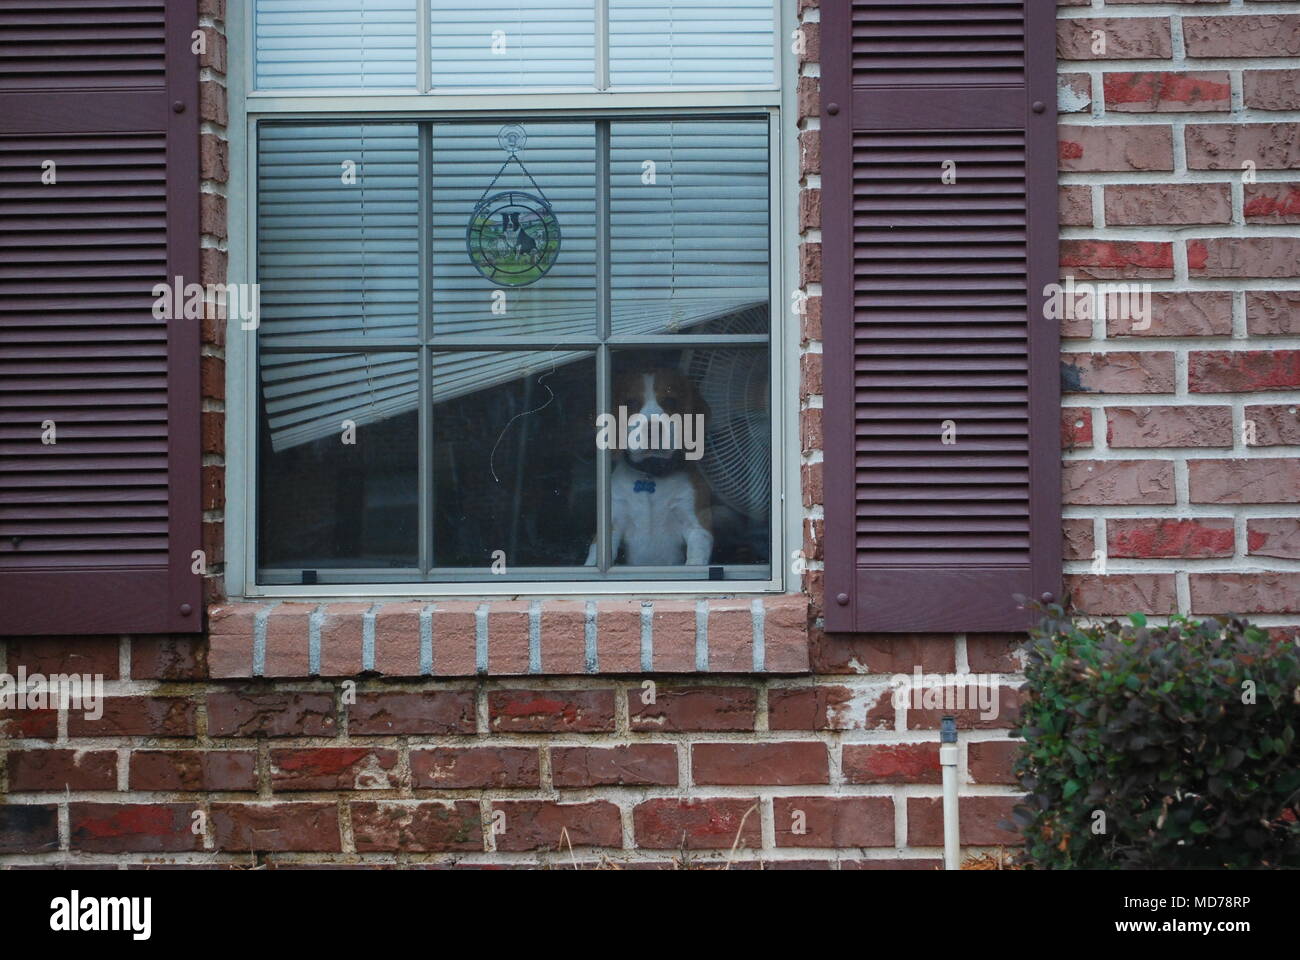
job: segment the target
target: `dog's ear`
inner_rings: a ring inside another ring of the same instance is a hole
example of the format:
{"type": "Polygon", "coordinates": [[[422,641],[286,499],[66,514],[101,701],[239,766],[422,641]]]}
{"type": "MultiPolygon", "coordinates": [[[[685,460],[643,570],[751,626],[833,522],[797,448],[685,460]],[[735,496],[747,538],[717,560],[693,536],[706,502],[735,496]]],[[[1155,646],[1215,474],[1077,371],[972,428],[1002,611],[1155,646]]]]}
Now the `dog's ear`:
{"type": "Polygon", "coordinates": [[[711,409],[695,381],[688,376],[684,377],[689,391],[691,408],[694,413],[702,414],[706,425],[711,421],[711,409]]]}

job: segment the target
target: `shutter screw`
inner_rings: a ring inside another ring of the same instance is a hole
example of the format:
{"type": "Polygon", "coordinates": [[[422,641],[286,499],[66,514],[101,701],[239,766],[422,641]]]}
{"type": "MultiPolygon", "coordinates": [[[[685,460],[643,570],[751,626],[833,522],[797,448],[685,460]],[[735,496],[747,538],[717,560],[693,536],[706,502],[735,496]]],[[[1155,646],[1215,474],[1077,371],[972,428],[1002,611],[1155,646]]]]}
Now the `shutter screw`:
{"type": "Polygon", "coordinates": [[[178,100],[173,103],[173,111],[178,114],[185,112],[186,106],[184,102],[178,100]]]}
{"type": "Polygon", "coordinates": [[[1054,602],[1055,598],[1053,594],[1049,592],[1044,592],[1041,597],[1042,602],[1046,604],[1051,604],[1054,602]]]}
{"type": "Polygon", "coordinates": [[[848,605],[849,601],[849,596],[844,593],[839,593],[836,598],[838,604],[842,606],[848,605]]]}
{"type": "Polygon", "coordinates": [[[840,112],[840,108],[838,104],[833,102],[827,105],[827,111],[828,115],[835,116],[840,112]]]}
{"type": "Polygon", "coordinates": [[[192,606],[188,603],[181,604],[179,609],[182,616],[188,617],[192,614],[193,610],[192,606]]]}
{"type": "Polygon", "coordinates": [[[12,546],[16,549],[20,546],[23,540],[22,536],[15,535],[11,537],[11,542],[12,546]]]}
{"type": "Polygon", "coordinates": [[[1044,112],[1047,106],[1041,101],[1035,101],[1032,105],[1033,112],[1040,114],[1044,112]]]}

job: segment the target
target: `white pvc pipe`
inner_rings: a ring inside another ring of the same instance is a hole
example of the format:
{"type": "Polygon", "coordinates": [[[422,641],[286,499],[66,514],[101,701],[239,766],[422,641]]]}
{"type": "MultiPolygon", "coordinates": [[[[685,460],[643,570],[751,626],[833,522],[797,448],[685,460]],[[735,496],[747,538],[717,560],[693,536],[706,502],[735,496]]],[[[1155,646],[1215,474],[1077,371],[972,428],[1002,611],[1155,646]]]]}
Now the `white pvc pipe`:
{"type": "Polygon", "coordinates": [[[942,743],[940,751],[940,763],[942,768],[943,786],[944,860],[946,870],[960,870],[960,846],[958,792],[958,746],[954,743],[942,743]]]}

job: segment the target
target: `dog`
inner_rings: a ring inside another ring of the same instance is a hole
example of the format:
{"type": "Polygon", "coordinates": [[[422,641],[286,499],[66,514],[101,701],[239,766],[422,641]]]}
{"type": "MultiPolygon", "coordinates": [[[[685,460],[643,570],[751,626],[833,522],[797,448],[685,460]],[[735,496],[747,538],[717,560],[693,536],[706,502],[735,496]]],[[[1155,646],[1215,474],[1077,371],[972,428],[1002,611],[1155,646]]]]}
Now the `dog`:
{"type": "MultiPolygon", "coordinates": [[[[633,566],[707,566],[712,560],[713,543],[711,493],[696,464],[703,452],[704,432],[710,410],[693,382],[677,370],[661,367],[621,374],[614,382],[613,412],[597,420],[618,428],[598,436],[598,444],[617,451],[611,481],[612,558],[633,566]],[[617,442],[602,442],[611,432],[617,442]]],[[[597,545],[592,543],[586,564],[593,565],[597,562],[597,545]]]]}
{"type": "Polygon", "coordinates": [[[510,252],[517,256],[527,258],[530,263],[535,266],[540,258],[541,252],[539,245],[526,228],[520,223],[520,213],[505,212],[503,216],[502,233],[510,252]]]}

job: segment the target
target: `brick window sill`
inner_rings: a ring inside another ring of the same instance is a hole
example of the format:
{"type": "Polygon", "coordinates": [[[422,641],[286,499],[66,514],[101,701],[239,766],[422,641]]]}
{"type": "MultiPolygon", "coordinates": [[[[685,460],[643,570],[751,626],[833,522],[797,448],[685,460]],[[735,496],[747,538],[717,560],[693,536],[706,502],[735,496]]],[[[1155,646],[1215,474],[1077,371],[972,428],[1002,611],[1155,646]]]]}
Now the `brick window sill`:
{"type": "Polygon", "coordinates": [[[623,601],[569,600],[412,602],[229,602],[209,607],[209,670],[213,679],[338,677],[372,674],[393,677],[433,677],[695,673],[716,674],[803,674],[809,672],[808,599],[803,594],[749,599],[623,601]]]}

